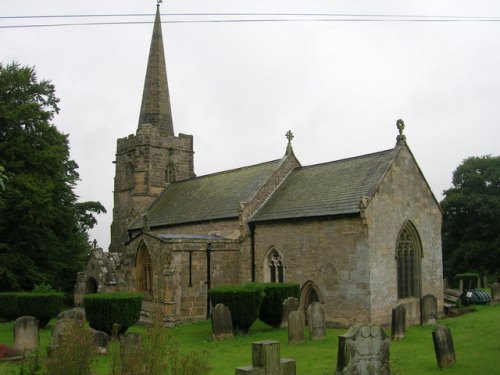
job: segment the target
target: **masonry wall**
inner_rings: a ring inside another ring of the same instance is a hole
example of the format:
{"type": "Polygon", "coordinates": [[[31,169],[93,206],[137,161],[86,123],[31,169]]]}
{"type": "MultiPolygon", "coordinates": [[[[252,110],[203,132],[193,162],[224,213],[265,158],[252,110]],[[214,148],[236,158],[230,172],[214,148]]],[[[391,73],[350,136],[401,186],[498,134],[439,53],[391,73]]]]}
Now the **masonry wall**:
{"type": "Polygon", "coordinates": [[[278,223],[261,223],[256,226],[255,235],[256,275],[258,281],[265,281],[267,262],[266,256],[270,248],[274,247],[282,256],[285,269],[285,282],[297,282],[303,285],[308,281],[314,282],[320,290],[321,298],[324,302],[327,322],[333,326],[346,326],[359,322],[369,322],[370,296],[367,235],[364,230],[362,222],[359,217],[331,220],[303,220],[294,222],[278,223]]]}
{"type": "Polygon", "coordinates": [[[378,323],[390,323],[392,308],[401,303],[407,305],[407,321],[411,324],[419,323],[419,298],[410,298],[398,300],[396,250],[397,242],[400,231],[406,221],[410,221],[415,227],[419,234],[421,240],[423,255],[421,259],[421,274],[422,278],[421,295],[432,294],[437,297],[438,305],[438,311],[442,312],[443,308],[441,231],[441,211],[422,175],[413,157],[407,147],[403,146],[398,156],[373,197],[368,203],[365,215],[369,233],[369,238],[371,271],[370,276],[372,288],[371,297],[371,321],[378,323]]]}

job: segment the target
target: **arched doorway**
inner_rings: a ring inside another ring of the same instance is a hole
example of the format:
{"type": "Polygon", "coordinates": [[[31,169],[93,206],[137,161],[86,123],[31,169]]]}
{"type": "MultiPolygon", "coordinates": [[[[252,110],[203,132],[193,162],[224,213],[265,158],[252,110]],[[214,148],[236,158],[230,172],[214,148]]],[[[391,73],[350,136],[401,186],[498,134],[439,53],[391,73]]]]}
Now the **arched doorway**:
{"type": "Polygon", "coordinates": [[[152,294],[153,290],[153,284],[152,265],[150,255],[146,245],[142,242],[138,250],[136,258],[136,265],[135,269],[136,275],[136,288],[138,292],[142,292],[146,294],[152,294]]]}
{"type": "Polygon", "coordinates": [[[86,284],[86,292],[84,293],[88,294],[97,293],[98,291],[98,284],[95,278],[91,277],[87,279],[86,284]]]}
{"type": "Polygon", "coordinates": [[[309,280],[303,285],[301,289],[299,309],[302,309],[307,324],[307,312],[309,305],[314,302],[318,302],[323,303],[323,299],[320,291],[317,285],[313,281],[309,280]]]}

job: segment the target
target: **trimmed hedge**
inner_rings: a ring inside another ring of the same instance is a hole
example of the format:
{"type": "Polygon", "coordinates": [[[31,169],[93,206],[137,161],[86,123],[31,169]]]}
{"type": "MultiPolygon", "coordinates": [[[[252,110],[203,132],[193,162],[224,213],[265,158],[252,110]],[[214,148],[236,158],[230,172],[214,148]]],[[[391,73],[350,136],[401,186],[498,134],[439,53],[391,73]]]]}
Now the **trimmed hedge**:
{"type": "Polygon", "coordinates": [[[7,320],[12,320],[16,319],[19,315],[18,316],[17,297],[18,292],[4,292],[0,294],[0,317],[1,317],[7,320]]]}
{"type": "Polygon", "coordinates": [[[120,324],[119,334],[125,333],[128,328],[139,320],[140,314],[142,307],[142,294],[136,293],[114,292],[112,293],[107,293],[87,294],[84,298],[84,305],[86,316],[90,326],[97,330],[103,331],[110,335],[113,334],[112,329],[114,323],[120,324]]]}
{"type": "Polygon", "coordinates": [[[214,306],[221,302],[230,309],[232,318],[233,328],[236,331],[247,333],[252,324],[257,320],[264,295],[264,292],[262,286],[258,284],[246,284],[248,285],[227,286],[215,288],[209,290],[209,297],[213,307],[214,306]]]}
{"type": "Polygon", "coordinates": [[[33,316],[37,318],[39,322],[39,327],[42,328],[46,326],[49,321],[60,313],[63,307],[63,302],[64,294],[56,292],[44,293],[27,292],[18,294],[17,301],[19,316],[33,316]]]}
{"type": "Polygon", "coordinates": [[[299,298],[300,294],[300,285],[296,283],[266,283],[264,284],[260,284],[264,290],[265,294],[260,310],[259,319],[265,323],[275,328],[279,328],[281,324],[283,309],[283,302],[286,298],[291,297],[299,298]]]}

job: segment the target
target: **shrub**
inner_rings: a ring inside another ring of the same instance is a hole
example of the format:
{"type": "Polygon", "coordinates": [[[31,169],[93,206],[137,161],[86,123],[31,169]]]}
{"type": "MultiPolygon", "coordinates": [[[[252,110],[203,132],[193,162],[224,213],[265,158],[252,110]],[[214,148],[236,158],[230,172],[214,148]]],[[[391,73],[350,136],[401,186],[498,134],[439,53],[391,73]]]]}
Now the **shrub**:
{"type": "Polygon", "coordinates": [[[84,306],[87,320],[92,328],[106,332],[110,335],[113,334],[112,330],[115,323],[119,324],[120,328],[118,334],[124,334],[128,328],[139,320],[142,304],[142,295],[137,293],[114,292],[110,293],[89,294],[84,297],[84,306]]]}
{"type": "Polygon", "coordinates": [[[17,297],[17,292],[4,292],[0,294],[0,317],[1,317],[7,320],[12,320],[16,319],[19,315],[18,316],[17,297]]]}
{"type": "Polygon", "coordinates": [[[56,316],[62,309],[63,297],[63,293],[52,292],[46,293],[22,292],[17,294],[17,298],[18,316],[33,316],[38,319],[40,328],[44,328],[51,319],[56,316]]]}
{"type": "Polygon", "coordinates": [[[455,278],[459,283],[459,280],[463,280],[463,285],[464,289],[473,289],[477,288],[477,282],[479,277],[479,273],[474,273],[468,272],[470,273],[466,273],[456,274],[455,278]]]}
{"type": "Polygon", "coordinates": [[[258,284],[248,284],[241,286],[227,286],[210,289],[209,294],[210,300],[213,306],[219,303],[223,304],[229,308],[231,312],[233,327],[236,331],[240,331],[247,333],[252,324],[257,320],[259,314],[260,308],[264,294],[262,286],[258,284]]]}
{"type": "Polygon", "coordinates": [[[283,302],[286,298],[291,297],[299,298],[300,292],[300,285],[295,283],[266,283],[261,285],[265,293],[260,310],[259,319],[265,323],[275,328],[280,328],[283,309],[283,302]]]}

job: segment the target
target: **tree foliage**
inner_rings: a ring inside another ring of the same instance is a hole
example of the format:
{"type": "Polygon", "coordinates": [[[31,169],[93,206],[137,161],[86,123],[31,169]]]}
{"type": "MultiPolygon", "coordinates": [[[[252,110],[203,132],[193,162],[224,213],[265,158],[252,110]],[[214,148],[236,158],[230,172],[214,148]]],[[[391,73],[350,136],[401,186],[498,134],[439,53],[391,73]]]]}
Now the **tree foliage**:
{"type": "Polygon", "coordinates": [[[104,206],[97,202],[78,203],[74,189],[79,177],[76,163],[70,159],[68,137],[60,132],[51,122],[59,109],[54,86],[48,81],[38,79],[34,69],[14,63],[4,66],[0,64],[0,164],[5,168],[8,181],[0,197],[0,290],[31,290],[35,284],[47,283],[61,290],[69,291],[73,287],[76,272],[81,270],[90,248],[86,231],[96,223],[93,213],[105,212],[104,206]]]}
{"type": "Polygon", "coordinates": [[[453,277],[456,273],[473,271],[489,275],[500,274],[500,156],[484,156],[480,157],[471,157],[463,161],[453,173],[452,187],[444,192],[445,198],[441,203],[443,211],[443,250],[445,273],[448,277],[453,277]]]}

